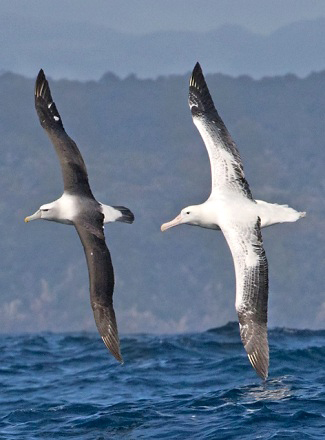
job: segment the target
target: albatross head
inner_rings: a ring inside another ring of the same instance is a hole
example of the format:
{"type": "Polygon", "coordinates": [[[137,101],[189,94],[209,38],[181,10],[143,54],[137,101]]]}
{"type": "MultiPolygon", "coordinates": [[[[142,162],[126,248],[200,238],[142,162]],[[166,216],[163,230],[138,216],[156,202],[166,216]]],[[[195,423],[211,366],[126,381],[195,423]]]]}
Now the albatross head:
{"type": "Polygon", "coordinates": [[[40,219],[52,221],[57,221],[58,216],[57,207],[54,201],[51,203],[42,205],[33,215],[26,217],[24,221],[27,222],[31,222],[29,221],[40,219]]]}
{"type": "Polygon", "coordinates": [[[165,223],[161,226],[161,231],[164,231],[172,227],[182,224],[188,224],[192,225],[201,226],[201,211],[200,206],[202,205],[192,205],[194,206],[189,206],[183,209],[177,217],[169,222],[165,223]]]}

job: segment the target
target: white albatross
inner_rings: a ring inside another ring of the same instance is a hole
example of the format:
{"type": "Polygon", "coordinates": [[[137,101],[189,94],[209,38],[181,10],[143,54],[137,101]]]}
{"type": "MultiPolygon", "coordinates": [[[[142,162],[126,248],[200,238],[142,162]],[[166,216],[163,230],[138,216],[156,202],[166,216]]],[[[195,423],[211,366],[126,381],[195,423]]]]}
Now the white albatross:
{"type": "Polygon", "coordinates": [[[305,216],[305,212],[299,212],[285,205],[273,204],[258,200],[254,200],[244,174],[242,162],[236,146],[215,107],[206,83],[199,63],[197,63],[190,78],[189,89],[189,103],[194,123],[199,131],[207,149],[210,161],[212,178],[212,191],[206,202],[184,208],[175,219],[161,226],[162,231],[177,225],[186,224],[221,230],[227,242],[233,257],[236,277],[236,308],[239,320],[240,333],[242,341],[251,363],[258,375],[264,379],[268,377],[269,359],[269,352],[267,332],[268,269],[261,233],[261,228],[278,223],[293,222],[305,216]]]}
{"type": "Polygon", "coordinates": [[[56,201],[43,205],[32,215],[25,218],[25,222],[40,219],[58,222],[75,226],[83,246],[87,261],[90,287],[90,299],[98,331],[107,347],[118,361],[123,362],[120,350],[118,332],[113,304],[114,276],[110,253],[105,243],[104,230],[104,223],[119,221],[129,223],[134,222],[134,216],[130,210],[122,206],[109,206],[98,202],[94,197],[89,185],[86,167],[77,145],[65,132],[60,115],[52,98],[48,82],[41,69],[35,83],[35,106],[41,125],[45,130],[54,146],[61,165],[64,184],[64,191],[62,196],[56,201]]]}

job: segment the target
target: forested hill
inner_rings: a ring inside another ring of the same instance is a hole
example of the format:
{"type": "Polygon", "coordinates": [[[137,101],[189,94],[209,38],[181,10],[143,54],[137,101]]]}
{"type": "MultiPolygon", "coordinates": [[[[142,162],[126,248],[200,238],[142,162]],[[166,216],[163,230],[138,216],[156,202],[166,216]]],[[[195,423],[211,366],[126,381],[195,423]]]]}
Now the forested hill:
{"type": "MultiPolygon", "coordinates": [[[[110,224],[105,229],[116,272],[115,302],[120,332],[204,330],[236,319],[234,304],[235,291],[233,266],[229,250],[220,232],[185,226],[161,233],[160,224],[176,216],[183,206],[203,202],[210,192],[210,171],[207,153],[199,134],[193,124],[187,101],[189,75],[164,77],[153,80],[140,80],[132,75],[123,80],[108,72],[99,82],[50,81],[53,96],[67,132],[77,143],[85,159],[93,192],[100,201],[115,205],[125,205],[134,212],[136,219],[134,225],[110,224]]],[[[304,327],[325,327],[324,262],[324,213],[325,71],[300,79],[292,75],[254,80],[248,77],[232,78],[218,74],[206,76],[216,106],[239,148],[253,197],[277,203],[287,203],[299,210],[307,210],[307,217],[295,224],[277,225],[262,231],[270,268],[269,325],[304,327]]],[[[2,331],[65,330],[94,329],[88,294],[88,277],[82,248],[74,228],[49,222],[35,222],[25,225],[23,219],[43,204],[60,196],[62,189],[61,172],[53,149],[38,121],[34,107],[34,80],[7,73],[0,76],[0,103],[1,187],[0,210],[1,215],[0,316],[2,331]]]]}

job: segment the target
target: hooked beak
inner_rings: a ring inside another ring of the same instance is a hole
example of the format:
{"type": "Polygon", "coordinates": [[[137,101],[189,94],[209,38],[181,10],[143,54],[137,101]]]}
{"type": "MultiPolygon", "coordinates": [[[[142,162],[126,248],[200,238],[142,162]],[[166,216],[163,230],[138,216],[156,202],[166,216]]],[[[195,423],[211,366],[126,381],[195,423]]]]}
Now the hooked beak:
{"type": "Polygon", "coordinates": [[[169,222],[165,223],[161,225],[161,231],[163,232],[168,229],[170,228],[178,225],[181,224],[182,220],[182,217],[180,213],[177,217],[169,222]]]}
{"type": "Polygon", "coordinates": [[[29,222],[33,220],[40,219],[41,217],[41,211],[40,209],[37,211],[32,215],[25,218],[24,220],[26,223],[29,222]]]}

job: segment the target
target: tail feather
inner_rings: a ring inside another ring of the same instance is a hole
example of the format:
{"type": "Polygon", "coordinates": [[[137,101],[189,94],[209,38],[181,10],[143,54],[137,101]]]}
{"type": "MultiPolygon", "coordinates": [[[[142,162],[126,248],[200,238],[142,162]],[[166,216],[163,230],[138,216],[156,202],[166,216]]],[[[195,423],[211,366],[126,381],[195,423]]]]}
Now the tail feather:
{"type": "Polygon", "coordinates": [[[133,223],[134,219],[134,214],[127,208],[123,206],[112,206],[101,204],[102,211],[104,215],[104,223],[106,223],[118,221],[126,223],[133,223]]]}
{"type": "Polygon", "coordinates": [[[113,206],[113,208],[114,208],[120,212],[121,216],[116,219],[116,221],[118,221],[128,223],[133,223],[134,219],[134,214],[127,208],[123,206],[113,206]]]}
{"type": "Polygon", "coordinates": [[[287,205],[274,204],[259,200],[256,200],[259,208],[259,216],[261,219],[261,228],[266,227],[277,223],[294,222],[306,216],[306,212],[299,212],[292,208],[287,205]]]}

